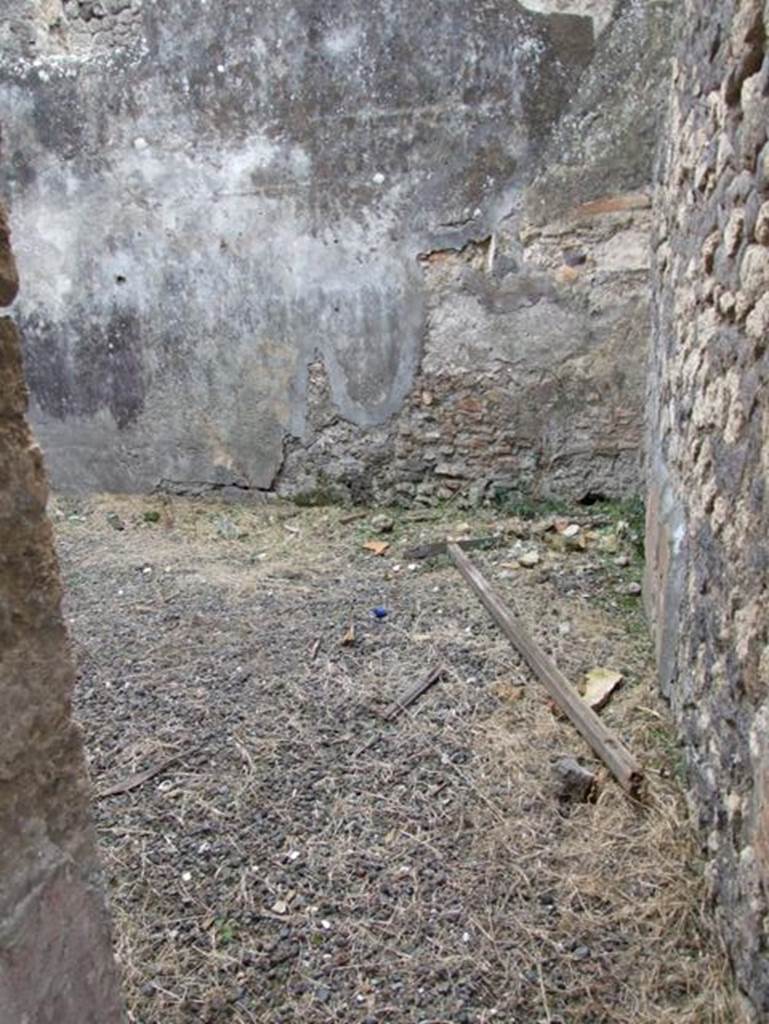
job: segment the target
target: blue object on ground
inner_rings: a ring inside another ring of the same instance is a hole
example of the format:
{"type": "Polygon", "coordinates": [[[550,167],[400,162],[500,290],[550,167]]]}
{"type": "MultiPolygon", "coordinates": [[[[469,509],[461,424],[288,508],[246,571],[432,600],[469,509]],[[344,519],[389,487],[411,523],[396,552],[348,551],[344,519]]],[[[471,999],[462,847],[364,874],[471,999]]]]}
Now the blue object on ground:
{"type": "Polygon", "coordinates": [[[381,606],[373,609],[372,613],[376,619],[384,619],[389,614],[387,609],[381,606]]]}

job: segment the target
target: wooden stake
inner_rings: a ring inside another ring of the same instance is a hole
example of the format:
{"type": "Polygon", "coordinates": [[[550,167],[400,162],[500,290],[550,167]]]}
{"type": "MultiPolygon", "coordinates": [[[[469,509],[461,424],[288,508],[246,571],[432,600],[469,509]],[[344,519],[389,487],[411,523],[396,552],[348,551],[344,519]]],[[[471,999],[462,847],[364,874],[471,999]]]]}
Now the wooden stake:
{"type": "Polygon", "coordinates": [[[634,797],[639,797],[643,781],[643,771],[630,752],[583,700],[554,663],[540,648],[518,620],[508,609],[489,583],[456,543],[449,542],[447,546],[448,553],[460,573],[476,594],[481,603],[542,683],[550,696],[565,713],[593,750],[605,763],[623,787],[634,797]]]}

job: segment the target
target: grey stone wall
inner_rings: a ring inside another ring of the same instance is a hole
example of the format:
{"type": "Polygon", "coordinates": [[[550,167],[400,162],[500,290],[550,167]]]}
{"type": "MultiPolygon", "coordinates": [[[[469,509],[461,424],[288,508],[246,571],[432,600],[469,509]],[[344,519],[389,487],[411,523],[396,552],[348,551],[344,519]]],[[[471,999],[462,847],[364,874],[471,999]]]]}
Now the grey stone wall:
{"type": "MultiPolygon", "coordinates": [[[[10,317],[0,317],[0,1024],[117,1024],[122,1020],[116,972],[87,805],[89,792],[79,731],[71,719],[70,699],[75,675],[60,610],[60,584],[51,531],[45,512],[47,490],[40,449],[33,442],[24,418],[26,399],[18,334],[10,317]]],[[[0,206],[0,307],[13,299],[17,284],[4,212],[0,206]]]]}
{"type": "Polygon", "coordinates": [[[769,352],[769,62],[766,45],[769,11],[762,0],[687,0],[682,4],[669,129],[657,194],[657,234],[655,246],[655,336],[650,389],[650,483],[647,598],[655,622],[661,674],[683,733],[716,903],[749,1019],[765,1020],[769,1011],[768,913],[769,909],[769,619],[766,605],[769,576],[769,352]]]}
{"type": "Polygon", "coordinates": [[[7,0],[11,10],[0,38],[0,100],[9,117],[9,169],[5,177],[26,285],[19,305],[35,423],[59,487],[121,489],[234,487],[432,501],[456,489],[623,493],[639,487],[641,372],[645,348],[645,213],[641,206],[585,219],[579,211],[586,201],[640,192],[649,186],[659,85],[665,70],[667,4],[649,0],[497,0],[469,5],[462,0],[231,4],[176,0],[161,4],[100,0],[7,0]],[[459,382],[472,401],[467,411],[449,398],[459,382]]]}

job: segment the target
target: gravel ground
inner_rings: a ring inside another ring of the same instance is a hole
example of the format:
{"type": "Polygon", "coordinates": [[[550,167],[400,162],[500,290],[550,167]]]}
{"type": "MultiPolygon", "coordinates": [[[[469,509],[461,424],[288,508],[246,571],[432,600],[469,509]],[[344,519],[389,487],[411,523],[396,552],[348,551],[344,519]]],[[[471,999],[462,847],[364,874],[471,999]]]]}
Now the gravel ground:
{"type": "Polygon", "coordinates": [[[626,682],[601,715],[645,764],[650,787],[643,807],[628,800],[550,703],[444,557],[412,566],[402,556],[405,545],[463,528],[450,512],[435,513],[435,522],[398,514],[383,558],[362,548],[376,534],[374,514],[350,521],[340,509],[300,509],[286,505],[230,506],[195,501],[90,497],[56,500],[53,509],[67,589],[66,609],[80,671],[76,702],[97,792],[97,827],[110,888],[130,1021],[382,1024],[588,1024],[724,1024],[733,1019],[724,959],[713,933],[702,873],[681,790],[681,762],[665,708],[654,692],[651,652],[634,586],[641,572],[627,528],[606,512],[578,512],[588,550],[556,550],[545,523],[477,512],[465,526],[471,534],[504,533],[502,545],[472,556],[575,684],[596,665],[621,670],[626,682]],[[568,754],[599,774],[596,800],[572,805],[559,799],[552,764],[568,754]],[[381,717],[395,697],[440,664],[446,676],[394,723],[381,717]],[[517,567],[518,555],[535,550],[540,560],[531,568],[517,567]]]}

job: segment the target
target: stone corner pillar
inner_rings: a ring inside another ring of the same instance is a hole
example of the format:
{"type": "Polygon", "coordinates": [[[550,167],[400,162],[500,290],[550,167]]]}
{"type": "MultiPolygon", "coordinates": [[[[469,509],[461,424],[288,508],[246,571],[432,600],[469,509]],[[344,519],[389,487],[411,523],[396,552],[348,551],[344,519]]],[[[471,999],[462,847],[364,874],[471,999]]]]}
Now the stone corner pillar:
{"type": "MultiPolygon", "coordinates": [[[[46,515],[47,486],[40,449],[34,443],[25,420],[27,399],[17,330],[11,318],[0,315],[0,1024],[118,1024],[123,1020],[117,968],[112,953],[109,922],[89,816],[89,788],[79,730],[70,717],[74,668],[60,607],[60,581],[51,528],[46,515]]],[[[18,285],[4,210],[0,206],[0,307],[13,301],[18,285]]]]}

